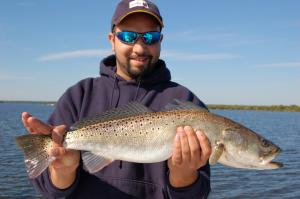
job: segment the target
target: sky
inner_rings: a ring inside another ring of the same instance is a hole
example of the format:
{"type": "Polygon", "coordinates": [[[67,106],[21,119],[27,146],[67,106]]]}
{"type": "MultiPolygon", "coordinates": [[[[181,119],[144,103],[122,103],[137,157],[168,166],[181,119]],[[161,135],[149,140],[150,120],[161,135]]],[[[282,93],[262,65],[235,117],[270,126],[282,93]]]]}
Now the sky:
{"type": "MultiPolygon", "coordinates": [[[[161,59],[165,60],[171,72],[173,80],[187,87],[201,99],[205,104],[275,105],[300,105],[300,1],[296,0],[241,0],[191,0],[187,1],[153,0],[159,7],[165,26],[162,32],[164,36],[162,44],[161,59]]],[[[99,64],[101,60],[112,52],[107,36],[110,30],[110,21],[118,0],[91,0],[87,1],[71,0],[0,0],[0,100],[23,100],[54,101],[58,100],[65,90],[80,80],[89,77],[99,77],[99,64]]]]}

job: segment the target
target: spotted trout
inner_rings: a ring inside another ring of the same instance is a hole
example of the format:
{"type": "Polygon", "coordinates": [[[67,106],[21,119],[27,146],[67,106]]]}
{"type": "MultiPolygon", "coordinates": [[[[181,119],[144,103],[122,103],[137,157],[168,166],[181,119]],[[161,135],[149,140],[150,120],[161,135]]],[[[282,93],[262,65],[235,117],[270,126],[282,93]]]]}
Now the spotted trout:
{"type": "MultiPolygon", "coordinates": [[[[175,102],[166,106],[164,110],[159,112],[154,112],[140,103],[134,102],[130,103],[123,107],[110,110],[104,113],[91,118],[84,119],[74,124],[64,136],[63,146],[67,149],[71,149],[80,150],[84,166],[90,173],[94,173],[100,170],[114,160],[120,160],[139,163],[149,163],[160,162],[168,159],[172,154],[172,146],[176,132],[176,127],[189,125],[196,130],[202,130],[206,135],[211,143],[212,153],[208,161],[212,165],[218,162],[224,165],[238,168],[255,169],[261,170],[266,169],[276,169],[282,167],[281,163],[271,161],[281,152],[280,148],[270,141],[246,127],[236,122],[222,116],[212,113],[207,110],[187,101],[174,100],[175,102]]],[[[48,153],[52,146],[52,140],[50,135],[39,135],[27,134],[16,137],[16,143],[24,152],[25,163],[29,177],[34,178],[41,174],[49,165],[53,159],[48,153]]]]}

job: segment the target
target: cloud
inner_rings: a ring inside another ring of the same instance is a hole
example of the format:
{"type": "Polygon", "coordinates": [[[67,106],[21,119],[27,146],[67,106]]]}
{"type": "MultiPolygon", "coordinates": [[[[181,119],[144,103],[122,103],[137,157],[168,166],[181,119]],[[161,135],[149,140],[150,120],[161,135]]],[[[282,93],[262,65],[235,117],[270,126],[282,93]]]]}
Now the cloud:
{"type": "Polygon", "coordinates": [[[213,40],[217,41],[224,40],[230,40],[237,37],[237,35],[232,33],[201,33],[201,31],[197,30],[189,30],[185,31],[179,32],[173,34],[167,35],[168,40],[169,39],[176,40],[187,41],[185,40],[194,41],[213,40]]]}
{"type": "MultiPolygon", "coordinates": [[[[186,52],[168,51],[167,52],[166,50],[162,52],[162,57],[176,59],[176,60],[195,61],[219,60],[230,59],[234,59],[238,57],[240,57],[239,56],[227,53],[190,53],[186,52]]],[[[40,61],[50,61],[68,59],[74,58],[91,57],[107,56],[111,54],[111,50],[105,49],[87,49],[83,50],[79,50],[63,52],[48,54],[44,55],[37,59],[40,61]]]]}
{"type": "Polygon", "coordinates": [[[300,62],[284,62],[280,63],[275,63],[265,64],[255,65],[255,67],[264,68],[300,68],[300,62]]]}
{"type": "Polygon", "coordinates": [[[18,76],[7,74],[2,74],[4,73],[0,74],[0,81],[5,80],[31,80],[34,78],[22,76],[18,76]]]}
{"type": "Polygon", "coordinates": [[[294,21],[283,22],[282,24],[284,24],[288,26],[289,27],[299,28],[300,26],[300,21],[298,20],[299,21],[294,20],[294,21]]]}
{"type": "Polygon", "coordinates": [[[234,33],[228,33],[224,32],[219,33],[211,32],[204,32],[201,30],[194,29],[196,30],[191,30],[174,33],[170,34],[166,33],[166,35],[165,39],[167,40],[176,41],[176,42],[181,41],[188,42],[186,41],[193,42],[208,42],[214,44],[230,46],[239,46],[250,45],[264,43],[267,41],[265,39],[251,38],[248,37],[240,34],[234,33]]]}
{"type": "Polygon", "coordinates": [[[89,57],[93,57],[106,56],[112,53],[110,49],[86,49],[84,50],[79,50],[63,52],[47,54],[42,56],[37,60],[42,61],[50,61],[66,59],[74,58],[89,57]]]}
{"type": "Polygon", "coordinates": [[[178,60],[187,61],[205,61],[218,60],[222,60],[235,59],[239,57],[240,56],[228,53],[194,53],[184,52],[168,51],[164,51],[163,53],[162,51],[162,56],[166,58],[170,58],[178,60]]]}

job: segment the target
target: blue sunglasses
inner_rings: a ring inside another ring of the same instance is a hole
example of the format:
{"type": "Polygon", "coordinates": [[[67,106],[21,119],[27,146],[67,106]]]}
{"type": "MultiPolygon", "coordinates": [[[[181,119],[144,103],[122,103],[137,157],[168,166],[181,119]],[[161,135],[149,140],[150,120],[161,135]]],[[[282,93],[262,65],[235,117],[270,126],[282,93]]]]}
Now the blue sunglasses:
{"type": "Polygon", "coordinates": [[[154,44],[161,40],[161,32],[155,31],[148,32],[142,33],[133,32],[129,31],[122,31],[120,32],[116,32],[114,33],[118,38],[121,41],[126,44],[132,44],[136,43],[137,39],[141,37],[144,43],[148,45],[154,44]]]}

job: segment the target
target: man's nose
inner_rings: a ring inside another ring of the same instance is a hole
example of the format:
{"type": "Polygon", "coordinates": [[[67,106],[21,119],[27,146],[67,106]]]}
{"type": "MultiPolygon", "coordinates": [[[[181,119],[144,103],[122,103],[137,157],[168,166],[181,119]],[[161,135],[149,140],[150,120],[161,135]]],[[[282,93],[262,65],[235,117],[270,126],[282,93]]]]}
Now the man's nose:
{"type": "Polygon", "coordinates": [[[136,42],[133,46],[133,52],[137,53],[138,54],[144,54],[147,50],[147,46],[144,42],[142,38],[138,38],[136,42]]]}

